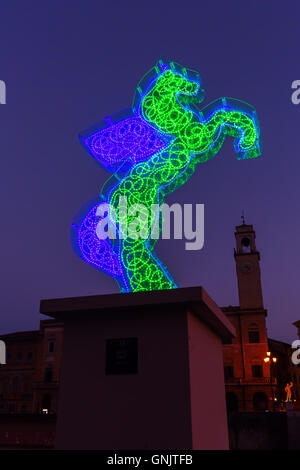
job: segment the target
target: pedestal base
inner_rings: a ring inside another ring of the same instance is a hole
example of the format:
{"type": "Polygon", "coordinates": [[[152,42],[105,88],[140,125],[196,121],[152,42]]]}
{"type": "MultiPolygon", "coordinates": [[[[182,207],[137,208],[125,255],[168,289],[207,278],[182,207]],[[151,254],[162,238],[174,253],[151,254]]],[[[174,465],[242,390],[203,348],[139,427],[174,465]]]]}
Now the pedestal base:
{"type": "Polygon", "coordinates": [[[228,438],[222,351],[222,339],[232,338],[234,330],[230,322],[201,287],[163,291],[41,301],[41,312],[64,321],[64,340],[57,428],[56,449],[151,449],[155,450],[188,449],[228,449],[228,438]]]}

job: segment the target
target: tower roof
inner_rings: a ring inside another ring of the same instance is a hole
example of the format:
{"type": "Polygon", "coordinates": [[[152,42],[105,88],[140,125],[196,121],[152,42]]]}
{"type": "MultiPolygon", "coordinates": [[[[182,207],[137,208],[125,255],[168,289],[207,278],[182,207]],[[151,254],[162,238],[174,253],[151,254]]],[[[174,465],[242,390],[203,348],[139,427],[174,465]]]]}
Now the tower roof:
{"type": "Polygon", "coordinates": [[[236,228],[236,232],[241,233],[246,232],[244,233],[250,232],[254,232],[253,225],[251,224],[242,224],[235,227],[236,228]]]}

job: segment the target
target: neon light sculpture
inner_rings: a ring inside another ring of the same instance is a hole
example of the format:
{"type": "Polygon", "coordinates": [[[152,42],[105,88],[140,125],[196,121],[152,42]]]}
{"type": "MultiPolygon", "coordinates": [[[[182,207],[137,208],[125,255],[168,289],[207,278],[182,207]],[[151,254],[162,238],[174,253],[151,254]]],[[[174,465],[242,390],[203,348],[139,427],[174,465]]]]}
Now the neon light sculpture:
{"type": "MultiPolygon", "coordinates": [[[[154,252],[155,239],[127,238],[122,233],[120,199],[127,196],[128,205],[142,204],[150,210],[152,204],[162,204],[166,195],[185,183],[195,171],[196,165],[207,161],[218,153],[227,135],[234,137],[234,148],[239,160],[259,157],[261,153],[260,131],[255,109],[246,103],[230,98],[221,98],[199,110],[195,105],[203,101],[204,95],[198,73],[187,69],[173,62],[166,63],[160,60],[157,64],[139,83],[135,95],[132,108],[108,118],[79,136],[84,148],[106,169],[114,174],[103,187],[100,195],[85,205],[76,216],[72,223],[71,240],[75,253],[85,261],[99,270],[107,273],[116,279],[122,292],[168,289],[177,287],[169,272],[154,252]],[[114,239],[98,239],[96,228],[101,216],[97,215],[99,206],[107,203],[114,207],[116,216],[114,222],[118,236],[114,239]]],[[[146,214],[143,221],[145,227],[140,227],[141,232],[153,222],[146,214]]],[[[128,227],[134,219],[134,215],[127,215],[128,227]]],[[[158,211],[156,223],[161,227],[161,217],[158,211]]]]}

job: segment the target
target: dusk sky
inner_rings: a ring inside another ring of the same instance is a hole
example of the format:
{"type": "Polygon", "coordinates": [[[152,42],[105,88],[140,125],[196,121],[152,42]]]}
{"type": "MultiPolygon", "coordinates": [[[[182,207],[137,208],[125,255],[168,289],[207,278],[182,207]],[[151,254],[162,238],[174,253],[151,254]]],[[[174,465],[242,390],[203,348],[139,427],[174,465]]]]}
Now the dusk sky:
{"type": "Polygon", "coordinates": [[[298,337],[292,322],[300,319],[299,297],[300,203],[300,107],[291,103],[291,83],[300,78],[299,43],[300,1],[243,0],[137,1],[11,1],[0,2],[0,79],[5,81],[7,89],[7,105],[0,105],[1,197],[1,334],[15,331],[37,329],[40,321],[39,304],[41,298],[80,296],[120,292],[114,279],[83,262],[72,251],[69,234],[72,219],[80,207],[99,193],[103,184],[110,175],[82,148],[77,134],[104,118],[130,106],[138,80],[163,56],[199,72],[202,78],[206,96],[203,106],[219,97],[228,96],[246,101],[256,108],[261,127],[262,156],[256,160],[238,161],[233,148],[233,140],[229,136],[216,158],[198,166],[194,175],[187,183],[168,197],[166,203],[205,203],[205,245],[201,251],[185,251],[185,240],[166,240],[157,242],[157,251],[180,287],[202,285],[219,306],[238,305],[237,284],[233,254],[235,226],[241,224],[241,214],[244,209],[246,222],[255,225],[257,247],[260,252],[264,302],[268,312],[267,324],[269,337],[290,342],[298,337]]]}

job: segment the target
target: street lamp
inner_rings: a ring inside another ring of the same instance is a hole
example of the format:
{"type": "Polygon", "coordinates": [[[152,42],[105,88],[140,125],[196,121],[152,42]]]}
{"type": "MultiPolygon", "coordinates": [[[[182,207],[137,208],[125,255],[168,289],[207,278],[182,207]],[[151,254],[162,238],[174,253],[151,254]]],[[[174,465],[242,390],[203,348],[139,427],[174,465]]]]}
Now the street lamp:
{"type": "Polygon", "coordinates": [[[266,356],[264,359],[265,364],[270,363],[270,379],[272,396],[273,410],[274,412],[275,410],[275,404],[273,387],[273,383],[272,368],[272,362],[274,365],[277,361],[277,359],[276,357],[271,355],[271,352],[267,351],[266,356]]]}

